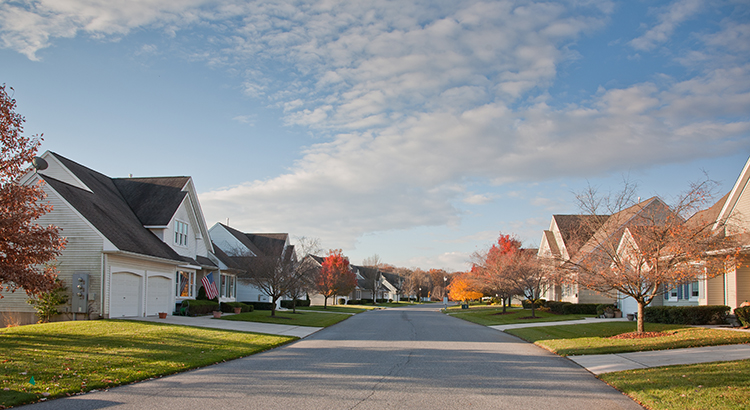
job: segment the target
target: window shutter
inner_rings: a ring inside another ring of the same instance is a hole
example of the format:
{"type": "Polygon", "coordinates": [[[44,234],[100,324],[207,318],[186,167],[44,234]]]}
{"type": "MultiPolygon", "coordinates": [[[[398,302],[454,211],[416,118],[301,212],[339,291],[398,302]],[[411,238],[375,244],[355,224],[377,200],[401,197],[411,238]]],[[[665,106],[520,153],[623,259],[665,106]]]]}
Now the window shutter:
{"type": "Polygon", "coordinates": [[[683,298],[683,286],[678,286],[677,289],[677,298],[678,300],[683,298]]]}

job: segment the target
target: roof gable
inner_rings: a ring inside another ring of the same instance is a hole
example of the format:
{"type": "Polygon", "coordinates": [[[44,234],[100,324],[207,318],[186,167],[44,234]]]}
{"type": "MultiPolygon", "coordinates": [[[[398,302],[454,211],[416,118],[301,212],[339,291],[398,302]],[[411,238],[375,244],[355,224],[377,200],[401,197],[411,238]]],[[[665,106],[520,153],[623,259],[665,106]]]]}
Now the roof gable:
{"type": "Polygon", "coordinates": [[[112,179],[115,185],[138,218],[144,226],[167,226],[187,194],[183,189],[187,183],[189,177],[162,177],[160,178],[120,178],[112,179]]]}

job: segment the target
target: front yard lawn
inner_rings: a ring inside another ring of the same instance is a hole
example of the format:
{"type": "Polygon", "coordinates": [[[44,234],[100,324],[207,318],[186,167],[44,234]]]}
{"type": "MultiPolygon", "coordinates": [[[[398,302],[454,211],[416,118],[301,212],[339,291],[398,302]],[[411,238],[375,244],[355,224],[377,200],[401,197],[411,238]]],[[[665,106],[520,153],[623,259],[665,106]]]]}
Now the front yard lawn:
{"type": "Polygon", "coordinates": [[[358,305],[354,305],[350,307],[343,306],[339,305],[325,307],[318,305],[314,306],[304,307],[297,307],[297,310],[317,311],[322,312],[356,313],[360,313],[374,308],[372,306],[362,307],[358,305]]]}
{"type": "Polygon", "coordinates": [[[479,306],[466,310],[451,308],[448,309],[448,314],[455,317],[485,326],[522,323],[541,322],[563,321],[570,320],[577,320],[592,316],[582,315],[578,314],[574,315],[564,315],[535,311],[536,319],[531,319],[531,309],[508,308],[506,314],[502,314],[502,307],[497,307],[479,306]]]}
{"type": "Polygon", "coordinates": [[[224,316],[220,319],[224,320],[243,321],[293,325],[298,326],[327,327],[344,320],[350,317],[351,315],[340,313],[322,313],[311,311],[298,311],[296,314],[291,311],[276,311],[276,317],[270,317],[271,312],[266,310],[256,310],[256,311],[224,316]]]}
{"type": "Polygon", "coordinates": [[[750,343],[750,333],[727,330],[710,329],[677,325],[646,323],[646,332],[665,332],[665,336],[636,339],[609,339],[613,336],[635,331],[636,322],[611,322],[603,323],[538,327],[506,330],[506,332],[545,348],[561,356],[618,353],[732,344],[750,343]]]}
{"type": "Polygon", "coordinates": [[[670,409],[683,409],[742,410],[747,409],[750,402],[750,360],[663,367],[625,371],[603,374],[598,377],[651,409],[655,410],[670,409]]]}
{"type": "Polygon", "coordinates": [[[0,329],[0,365],[2,369],[2,380],[0,384],[0,408],[34,402],[46,397],[53,398],[96,389],[101,389],[179,372],[257,353],[293,341],[296,337],[280,336],[121,320],[97,320],[99,321],[59,322],[0,329]]]}

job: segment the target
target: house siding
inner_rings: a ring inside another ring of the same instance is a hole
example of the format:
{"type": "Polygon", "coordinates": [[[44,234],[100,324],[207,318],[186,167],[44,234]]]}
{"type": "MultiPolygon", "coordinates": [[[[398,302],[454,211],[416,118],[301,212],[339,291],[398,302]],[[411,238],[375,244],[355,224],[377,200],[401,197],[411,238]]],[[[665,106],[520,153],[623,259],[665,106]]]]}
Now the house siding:
{"type": "MultiPolygon", "coordinates": [[[[72,274],[77,273],[86,273],[90,275],[89,289],[92,312],[96,314],[100,311],[102,259],[101,254],[104,244],[103,238],[76,212],[58,195],[48,186],[43,187],[48,194],[47,200],[53,207],[53,211],[40,217],[36,222],[43,226],[49,225],[64,226],[60,231],[61,236],[67,238],[68,242],[62,253],[55,262],[58,272],[58,276],[68,288],[69,297],[72,295],[72,274]]],[[[32,323],[36,322],[33,308],[26,302],[28,298],[24,290],[19,290],[14,293],[3,293],[4,298],[0,300],[0,311],[8,321],[17,321],[21,324],[32,323]]],[[[69,320],[73,319],[69,303],[60,308],[63,314],[52,320],[69,320]]]]}
{"type": "Polygon", "coordinates": [[[750,301],[750,267],[746,266],[742,266],[736,270],[736,306],[732,306],[734,308],[738,307],[744,302],[750,301]]]}

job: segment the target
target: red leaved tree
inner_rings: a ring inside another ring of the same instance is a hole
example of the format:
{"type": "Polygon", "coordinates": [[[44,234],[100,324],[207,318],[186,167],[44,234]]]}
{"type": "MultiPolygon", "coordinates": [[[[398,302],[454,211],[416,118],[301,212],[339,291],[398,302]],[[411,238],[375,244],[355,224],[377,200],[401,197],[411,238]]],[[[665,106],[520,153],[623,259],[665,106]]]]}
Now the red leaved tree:
{"type": "Polygon", "coordinates": [[[501,298],[503,305],[503,312],[506,312],[506,301],[509,306],[511,297],[519,292],[511,276],[514,256],[521,248],[521,241],[511,235],[501,233],[496,243],[489,250],[482,252],[478,252],[473,255],[474,261],[471,272],[478,282],[482,284],[483,293],[501,298]]]}
{"type": "Polygon", "coordinates": [[[355,273],[350,270],[348,258],[343,255],[341,250],[329,250],[327,255],[324,259],[316,283],[316,288],[319,293],[324,296],[324,308],[327,308],[327,299],[332,296],[347,294],[351,292],[356,286],[357,282],[355,273]]]}
{"type": "Polygon", "coordinates": [[[0,153],[0,229],[0,288],[12,292],[22,287],[30,297],[52,289],[56,277],[55,268],[47,263],[60,254],[67,241],[59,236],[59,228],[52,226],[42,227],[34,221],[52,210],[52,206],[44,201],[45,195],[40,183],[33,185],[20,185],[19,180],[25,173],[37,153],[42,140],[40,136],[26,137],[22,135],[24,118],[16,112],[16,101],[7,94],[4,83],[0,88],[0,139],[2,146],[0,153]]]}

